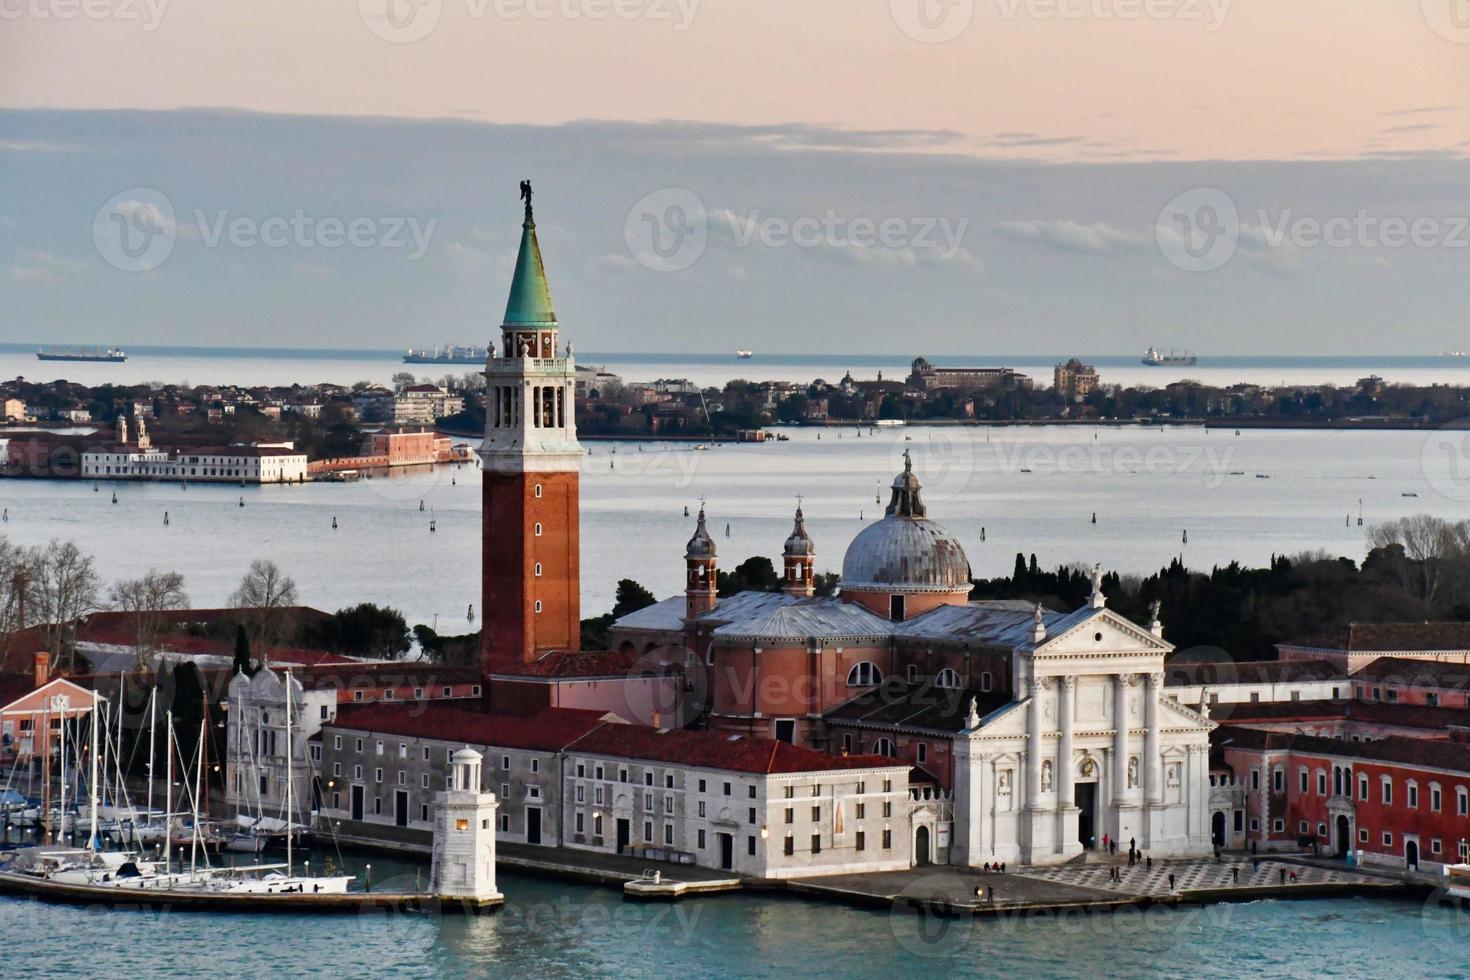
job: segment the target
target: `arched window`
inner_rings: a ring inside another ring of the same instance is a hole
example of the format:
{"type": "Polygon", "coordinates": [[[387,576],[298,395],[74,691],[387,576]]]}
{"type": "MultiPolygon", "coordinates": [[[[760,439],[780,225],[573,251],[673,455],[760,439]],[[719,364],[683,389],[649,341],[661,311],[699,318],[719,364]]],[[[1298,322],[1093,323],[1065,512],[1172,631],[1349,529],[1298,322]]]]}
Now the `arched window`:
{"type": "Polygon", "coordinates": [[[957,672],[949,668],[945,668],[938,673],[935,680],[935,688],[955,690],[961,688],[961,682],[960,677],[957,672]]]}
{"type": "Polygon", "coordinates": [[[879,755],[890,757],[896,757],[896,750],[893,742],[889,739],[885,737],[880,737],[874,744],[873,753],[879,755]]]}
{"type": "Polygon", "coordinates": [[[882,683],[883,679],[882,673],[876,665],[868,661],[864,661],[853,666],[847,677],[847,687],[858,687],[875,686],[882,683]]]}

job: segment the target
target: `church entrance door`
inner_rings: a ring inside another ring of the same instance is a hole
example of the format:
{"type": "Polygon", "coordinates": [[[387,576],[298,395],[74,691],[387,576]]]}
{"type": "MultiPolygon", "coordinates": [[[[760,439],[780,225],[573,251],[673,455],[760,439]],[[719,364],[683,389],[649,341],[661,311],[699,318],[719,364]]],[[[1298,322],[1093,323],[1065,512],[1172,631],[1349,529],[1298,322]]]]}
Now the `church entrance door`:
{"type": "Polygon", "coordinates": [[[931,864],[930,845],[930,835],[929,828],[921,825],[916,831],[914,852],[915,864],[919,866],[926,866],[931,864]]]}
{"type": "Polygon", "coordinates": [[[1076,783],[1074,801],[1079,810],[1077,836],[1085,848],[1095,848],[1097,844],[1095,828],[1095,815],[1097,791],[1097,783],[1093,782],[1076,783]]]}

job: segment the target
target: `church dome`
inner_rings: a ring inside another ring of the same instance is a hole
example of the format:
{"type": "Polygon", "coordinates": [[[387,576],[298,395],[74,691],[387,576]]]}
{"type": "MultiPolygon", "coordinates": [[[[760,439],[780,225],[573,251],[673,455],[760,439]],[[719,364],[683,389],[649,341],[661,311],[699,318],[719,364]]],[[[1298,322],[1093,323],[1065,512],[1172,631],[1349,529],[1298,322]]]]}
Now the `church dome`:
{"type": "Polygon", "coordinates": [[[920,494],[921,485],[905,453],[905,470],[892,483],[893,496],[883,519],[861,531],[850,544],[843,561],[841,588],[845,591],[918,592],[967,592],[971,589],[970,566],[961,544],[942,526],[928,519],[920,494]]]}

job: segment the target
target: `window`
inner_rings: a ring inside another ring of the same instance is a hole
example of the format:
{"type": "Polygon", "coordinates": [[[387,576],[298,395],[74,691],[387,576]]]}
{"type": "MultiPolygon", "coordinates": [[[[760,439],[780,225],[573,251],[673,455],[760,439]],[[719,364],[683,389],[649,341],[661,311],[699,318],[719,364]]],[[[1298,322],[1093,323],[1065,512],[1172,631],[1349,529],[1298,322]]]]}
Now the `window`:
{"type": "Polygon", "coordinates": [[[543,611],[543,604],[541,600],[536,600],[534,604],[534,612],[538,614],[543,611]]]}
{"type": "Polygon", "coordinates": [[[383,781],[383,768],[375,768],[375,782],[381,784],[383,781]]]}
{"type": "Polygon", "coordinates": [[[819,834],[814,834],[811,838],[811,853],[815,855],[821,853],[821,838],[819,834]]]}
{"type": "Polygon", "coordinates": [[[1252,767],[1250,780],[1252,791],[1258,791],[1260,787],[1260,774],[1258,769],[1252,767]]]}
{"type": "Polygon", "coordinates": [[[698,804],[698,815],[701,819],[706,817],[706,802],[701,800],[698,804]]]}
{"type": "Polygon", "coordinates": [[[949,668],[945,668],[938,673],[935,682],[935,687],[944,689],[958,690],[961,686],[961,679],[957,672],[949,668]]]}
{"type": "Polygon", "coordinates": [[[1430,849],[1431,853],[1437,855],[1442,853],[1442,841],[1436,837],[1435,839],[1431,839],[1430,849]]]}
{"type": "Polygon", "coordinates": [[[982,692],[989,692],[992,688],[992,677],[990,672],[986,671],[981,673],[981,683],[980,687],[982,692]]]}
{"type": "Polygon", "coordinates": [[[789,856],[794,856],[794,837],[790,835],[787,835],[784,840],[784,855],[789,856]]]}
{"type": "Polygon", "coordinates": [[[697,847],[702,850],[706,848],[706,831],[700,828],[697,832],[697,847]]]}
{"type": "Polygon", "coordinates": [[[723,795],[727,797],[732,796],[732,784],[726,781],[723,785],[723,795]]]}
{"type": "Polygon", "coordinates": [[[1393,836],[1392,832],[1382,832],[1382,845],[1387,848],[1393,846],[1393,836]]]}
{"type": "Polygon", "coordinates": [[[812,822],[820,822],[822,818],[821,815],[821,806],[813,806],[811,809],[811,818],[812,822]]]}
{"type": "Polygon", "coordinates": [[[575,815],[575,832],[582,835],[585,831],[585,823],[584,814],[578,811],[575,815]]]}
{"type": "Polygon", "coordinates": [[[1417,808],[1419,796],[1418,793],[1418,787],[1415,782],[1411,781],[1407,783],[1407,806],[1410,808],[1417,808]]]}
{"type": "Polygon", "coordinates": [[[842,739],[842,749],[844,754],[851,754],[852,748],[852,735],[849,733],[844,733],[842,739]]]}
{"type": "Polygon", "coordinates": [[[543,535],[543,527],[541,523],[537,522],[534,526],[534,536],[539,537],[543,535]]]}
{"type": "Polygon", "coordinates": [[[1308,770],[1304,767],[1299,767],[1299,792],[1303,794],[1307,793],[1309,783],[1308,770]]]}
{"type": "Polygon", "coordinates": [[[337,751],[342,749],[342,736],[339,735],[334,737],[334,747],[337,751]]]}
{"type": "Polygon", "coordinates": [[[1272,787],[1274,792],[1279,793],[1284,792],[1284,771],[1280,766],[1273,768],[1272,775],[1272,787]]]}
{"type": "Polygon", "coordinates": [[[706,780],[699,778],[697,786],[699,793],[706,793],[706,780]]]}
{"type": "Polygon", "coordinates": [[[670,823],[664,825],[664,841],[665,845],[672,846],[674,843],[674,826],[670,823]]]}
{"type": "Polygon", "coordinates": [[[333,776],[340,776],[342,773],[342,766],[340,762],[334,762],[333,767],[333,776]]]}
{"type": "MultiPolygon", "coordinates": [[[[672,773],[665,774],[665,789],[675,789],[675,779],[672,773]]],[[[752,788],[752,796],[754,796],[754,788],[752,788]]]]}
{"type": "Polygon", "coordinates": [[[1299,827],[1298,834],[1305,835],[1308,833],[1309,825],[1307,821],[1303,820],[1299,822],[1299,827]]]}
{"type": "Polygon", "coordinates": [[[1272,832],[1278,834],[1284,832],[1284,819],[1277,818],[1272,821],[1272,832]]]}
{"type": "MultiPolygon", "coordinates": [[[[756,854],[756,838],[753,836],[747,836],[747,855],[754,857],[756,854]]],[[[668,830],[673,831],[671,826],[668,830]]]]}
{"type": "Polygon", "coordinates": [[[892,843],[892,834],[891,830],[885,829],[882,833],[882,848],[885,850],[891,849],[892,843]]]}
{"type": "Polygon", "coordinates": [[[532,758],[530,761],[530,772],[534,774],[539,774],[539,764],[540,762],[539,758],[532,758]]]}
{"type": "Polygon", "coordinates": [[[424,773],[421,777],[421,789],[428,789],[430,785],[430,777],[428,773],[424,773]]]}
{"type": "Polygon", "coordinates": [[[536,484],[534,487],[534,496],[537,498],[541,498],[543,494],[543,489],[541,484],[536,484]]]}
{"type": "Polygon", "coordinates": [[[421,686],[414,689],[414,699],[423,699],[424,695],[424,690],[421,686]]]}
{"type": "Polygon", "coordinates": [[[1319,770],[1317,773],[1317,795],[1322,796],[1326,796],[1326,775],[1325,771],[1319,770]]]}
{"type": "Polygon", "coordinates": [[[927,762],[927,743],[919,742],[916,745],[916,760],[919,764],[923,764],[927,762]]]}
{"type": "Polygon", "coordinates": [[[861,852],[865,850],[865,833],[859,830],[855,835],[855,850],[861,852]]]}
{"type": "Polygon", "coordinates": [[[911,664],[906,666],[905,671],[905,680],[910,684],[918,682],[918,666],[911,664]]]}
{"type": "Polygon", "coordinates": [[[1470,794],[1465,787],[1456,787],[1457,805],[1457,812],[1459,816],[1463,816],[1470,815],[1470,794]]]}
{"type": "Polygon", "coordinates": [[[1383,805],[1391,805],[1393,801],[1393,792],[1391,779],[1387,776],[1381,777],[1382,797],[1381,801],[1383,805]]]}
{"type": "Polygon", "coordinates": [[[853,666],[847,675],[847,687],[862,687],[880,685],[883,680],[883,675],[876,665],[869,661],[863,661],[853,666]]]}
{"type": "Polygon", "coordinates": [[[886,737],[881,737],[875,741],[873,750],[874,754],[891,757],[895,757],[896,753],[894,743],[886,737]]]}
{"type": "Polygon", "coordinates": [[[1431,812],[1437,813],[1441,811],[1442,801],[1441,786],[1437,783],[1430,783],[1430,806],[1431,812]]]}
{"type": "Polygon", "coordinates": [[[644,841],[647,843],[652,843],[653,839],[653,825],[652,821],[645,820],[643,827],[644,841]]]}
{"type": "Polygon", "coordinates": [[[375,742],[375,754],[381,757],[384,753],[384,743],[381,739],[375,742]]]}
{"type": "MultiPolygon", "coordinates": [[[[787,824],[794,824],[794,808],[786,807],[784,813],[784,822],[787,824]]],[[[700,816],[704,816],[702,812],[700,816]]]]}
{"type": "Polygon", "coordinates": [[[1369,840],[1369,831],[1365,828],[1360,828],[1358,833],[1359,843],[1366,844],[1369,840]]]}
{"type": "Polygon", "coordinates": [[[355,748],[356,752],[361,753],[364,748],[364,740],[361,738],[357,738],[355,741],[355,748]]]}
{"type": "Polygon", "coordinates": [[[1369,797],[1369,781],[1367,775],[1359,774],[1359,797],[1361,801],[1367,801],[1369,797]]]}

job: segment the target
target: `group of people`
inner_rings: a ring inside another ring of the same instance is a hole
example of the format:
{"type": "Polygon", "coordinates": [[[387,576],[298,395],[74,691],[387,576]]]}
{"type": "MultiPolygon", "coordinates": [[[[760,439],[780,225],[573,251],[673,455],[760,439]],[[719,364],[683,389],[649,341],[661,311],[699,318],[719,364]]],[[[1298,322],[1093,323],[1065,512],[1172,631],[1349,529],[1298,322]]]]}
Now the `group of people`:
{"type": "Polygon", "coordinates": [[[984,865],[984,870],[988,872],[1004,874],[1006,870],[1006,862],[996,862],[993,864],[987,861],[984,865]]]}

